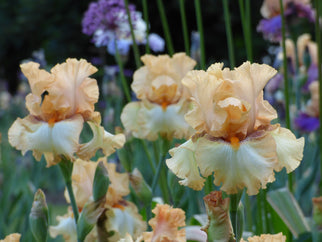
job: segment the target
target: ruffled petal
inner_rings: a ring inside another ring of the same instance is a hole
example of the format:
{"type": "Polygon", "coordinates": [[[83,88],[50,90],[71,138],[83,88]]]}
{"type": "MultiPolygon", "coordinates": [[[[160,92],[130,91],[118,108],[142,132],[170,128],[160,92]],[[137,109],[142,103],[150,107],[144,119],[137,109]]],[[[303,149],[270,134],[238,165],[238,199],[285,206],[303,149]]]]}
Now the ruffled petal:
{"type": "Polygon", "coordinates": [[[166,160],[167,165],[170,170],[183,180],[179,181],[180,185],[188,186],[195,190],[200,190],[203,188],[205,179],[200,176],[199,171],[197,164],[195,160],[195,145],[191,139],[178,147],[171,149],[169,152],[172,158],[166,160]]]}
{"type": "Polygon", "coordinates": [[[179,103],[167,106],[165,110],[159,105],[147,102],[135,102],[127,104],[123,110],[121,115],[121,119],[124,126],[126,130],[131,131],[135,137],[140,138],[151,140],[155,140],[158,138],[159,134],[164,137],[168,139],[177,138],[179,139],[184,138],[189,138],[194,132],[192,128],[185,122],[184,117],[185,112],[189,109],[189,101],[181,101],[179,103]]]}
{"type": "Polygon", "coordinates": [[[196,144],[195,150],[195,157],[201,173],[206,178],[214,172],[214,184],[221,187],[222,190],[229,194],[233,194],[246,187],[248,195],[253,195],[257,194],[260,188],[266,188],[266,184],[275,180],[274,174],[274,170],[277,161],[276,148],[275,142],[272,136],[267,133],[259,132],[256,137],[250,137],[236,145],[232,145],[229,143],[219,139],[211,140],[205,137],[199,138],[196,144]]]}
{"type": "Polygon", "coordinates": [[[173,208],[166,204],[163,205],[157,204],[155,208],[151,211],[155,214],[155,217],[150,220],[149,223],[153,230],[152,232],[144,232],[143,235],[144,241],[148,242],[153,241],[174,241],[181,242],[186,241],[185,229],[179,229],[177,228],[185,226],[185,213],[182,209],[178,208],[173,208]]]}
{"type": "Polygon", "coordinates": [[[105,128],[101,126],[94,122],[88,121],[90,122],[87,122],[91,128],[93,133],[93,137],[92,140],[87,143],[83,144],[80,145],[80,148],[77,154],[81,159],[88,160],[93,157],[98,149],[102,149],[103,152],[105,156],[109,156],[110,154],[114,153],[116,149],[122,148],[125,142],[125,138],[124,134],[119,134],[113,135],[103,129],[105,128]]]}
{"type": "Polygon", "coordinates": [[[83,119],[81,115],[76,115],[71,118],[51,124],[38,120],[32,116],[28,116],[23,119],[18,118],[9,129],[8,135],[10,144],[19,150],[21,150],[23,155],[29,150],[33,150],[35,154],[36,159],[40,160],[39,153],[44,153],[48,167],[60,161],[59,155],[63,155],[70,159],[73,159],[73,155],[78,149],[78,141],[83,125],[83,119]]]}
{"type": "Polygon", "coordinates": [[[64,109],[62,110],[68,110],[67,115],[77,113],[82,114],[86,121],[94,110],[94,105],[98,100],[99,93],[98,86],[96,80],[88,77],[97,71],[97,69],[85,60],[67,59],[66,63],[58,64],[50,70],[55,77],[55,85],[48,91],[50,96],[52,97],[51,101],[53,104],[56,110],[64,109]]]}
{"type": "MultiPolygon", "coordinates": [[[[249,242],[285,242],[286,240],[286,236],[284,236],[281,232],[277,234],[263,234],[259,236],[256,236],[250,237],[246,240],[249,242]]],[[[246,241],[242,239],[241,242],[246,242],[246,241]]]]}
{"type": "Polygon", "coordinates": [[[70,211],[69,213],[63,216],[57,216],[56,218],[58,221],[58,225],[49,227],[49,233],[52,238],[56,238],[58,235],[62,235],[63,236],[65,241],[70,242],[78,241],[77,240],[77,233],[75,220],[70,211]]]}
{"type": "Polygon", "coordinates": [[[275,170],[280,171],[285,166],[287,173],[289,173],[296,169],[299,165],[303,157],[304,144],[305,142],[304,137],[297,139],[293,133],[289,130],[285,128],[280,127],[280,125],[275,125],[270,129],[272,129],[271,134],[275,141],[276,145],[276,149],[278,160],[278,164],[275,170]]]}

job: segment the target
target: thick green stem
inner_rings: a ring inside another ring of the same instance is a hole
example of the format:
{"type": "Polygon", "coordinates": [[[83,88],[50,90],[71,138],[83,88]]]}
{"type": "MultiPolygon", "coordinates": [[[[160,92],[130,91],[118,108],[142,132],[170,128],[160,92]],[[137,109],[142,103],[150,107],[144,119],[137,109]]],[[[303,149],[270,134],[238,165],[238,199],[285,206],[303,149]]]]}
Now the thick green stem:
{"type": "Polygon", "coordinates": [[[171,196],[169,192],[167,180],[167,170],[164,164],[165,163],[165,159],[167,155],[169,147],[170,147],[170,143],[166,138],[162,139],[162,155],[160,160],[158,160],[158,166],[153,180],[151,189],[153,194],[155,190],[158,183],[159,181],[159,183],[164,200],[167,203],[169,203],[171,199],[171,196]]]}
{"type": "Polygon", "coordinates": [[[205,195],[211,194],[209,193],[213,191],[213,176],[211,175],[207,177],[204,190],[205,191],[205,195]]]}
{"type": "Polygon", "coordinates": [[[60,169],[64,178],[69,196],[72,207],[75,220],[76,224],[77,224],[78,219],[79,215],[78,209],[73,191],[72,185],[72,181],[71,177],[73,168],[73,164],[71,161],[64,158],[62,158],[62,160],[59,164],[60,169]]]}
{"type": "Polygon", "coordinates": [[[160,15],[162,25],[165,37],[167,48],[170,56],[172,56],[174,54],[174,50],[172,41],[169,29],[169,26],[167,21],[166,14],[164,9],[163,2],[162,0],[157,0],[157,3],[160,15]]]}
{"type": "MultiPolygon", "coordinates": [[[[286,127],[291,130],[290,116],[289,104],[290,105],[289,89],[288,70],[287,65],[286,46],[285,40],[286,42],[285,18],[284,13],[283,0],[280,0],[281,17],[282,21],[282,40],[283,56],[284,84],[285,105],[285,109],[286,127]]],[[[291,193],[293,193],[293,177],[292,173],[288,173],[288,186],[291,193]]]]}
{"type": "Polygon", "coordinates": [[[128,4],[128,0],[124,0],[125,5],[128,18],[128,22],[130,27],[131,36],[133,44],[132,42],[132,45],[135,59],[136,67],[137,68],[139,68],[141,65],[140,59],[140,55],[134,32],[132,21],[131,14],[129,10],[128,4]]]}
{"type": "Polygon", "coordinates": [[[148,38],[149,34],[149,24],[148,9],[147,0],[142,0],[143,10],[143,14],[144,20],[147,25],[146,36],[146,40],[145,51],[148,55],[150,53],[149,40],[148,38]]]}
{"type": "Polygon", "coordinates": [[[319,134],[320,140],[319,144],[320,150],[320,173],[320,181],[319,185],[320,191],[320,196],[322,192],[322,141],[321,143],[322,135],[322,126],[321,128],[322,120],[322,80],[321,61],[322,48],[321,45],[321,27],[319,22],[320,14],[319,0],[315,0],[316,17],[315,22],[316,41],[318,48],[318,70],[319,90],[319,98],[320,96],[319,103],[319,114],[320,112],[319,119],[320,123],[319,134]]]}
{"type": "Polygon", "coordinates": [[[146,143],[144,140],[141,140],[141,143],[146,154],[147,158],[152,170],[153,174],[155,174],[156,170],[155,171],[155,166],[152,159],[146,143]]]}
{"type": "Polygon", "coordinates": [[[253,61],[252,52],[252,46],[251,33],[251,29],[250,22],[251,24],[250,17],[251,19],[250,12],[250,5],[249,0],[246,0],[246,10],[245,12],[244,0],[239,0],[239,6],[240,10],[241,18],[242,25],[244,38],[246,50],[247,58],[251,63],[253,61]]]}
{"type": "Polygon", "coordinates": [[[227,40],[228,49],[230,66],[232,68],[236,67],[235,66],[235,60],[234,53],[233,40],[231,27],[230,16],[228,1],[229,0],[222,0],[223,4],[224,14],[225,24],[227,40]]]}
{"type": "Polygon", "coordinates": [[[182,23],[183,37],[184,41],[185,51],[187,55],[190,55],[190,51],[189,38],[187,24],[185,10],[185,0],[179,0],[180,6],[181,21],[182,23]]]}
{"type": "Polygon", "coordinates": [[[229,195],[230,199],[230,215],[234,233],[235,235],[236,241],[239,241],[241,237],[240,232],[242,232],[239,228],[239,226],[243,226],[243,225],[239,223],[241,222],[238,215],[238,209],[239,203],[241,199],[243,192],[244,191],[241,191],[236,194],[229,195]]]}
{"type": "Polygon", "coordinates": [[[204,34],[202,21],[202,17],[200,4],[200,0],[195,0],[195,7],[197,22],[198,30],[200,38],[200,52],[201,56],[200,61],[201,69],[205,70],[206,66],[205,59],[205,51],[204,34]]]}
{"type": "Polygon", "coordinates": [[[263,198],[262,200],[263,192],[261,188],[260,190],[256,197],[257,205],[256,228],[256,234],[262,234],[263,232],[263,203],[262,205],[263,198]]]}
{"type": "Polygon", "coordinates": [[[129,102],[131,101],[131,97],[129,88],[124,74],[123,61],[122,63],[121,57],[118,50],[116,40],[115,42],[115,58],[119,68],[119,71],[121,79],[122,86],[124,90],[125,96],[127,100],[127,102],[129,102]]]}

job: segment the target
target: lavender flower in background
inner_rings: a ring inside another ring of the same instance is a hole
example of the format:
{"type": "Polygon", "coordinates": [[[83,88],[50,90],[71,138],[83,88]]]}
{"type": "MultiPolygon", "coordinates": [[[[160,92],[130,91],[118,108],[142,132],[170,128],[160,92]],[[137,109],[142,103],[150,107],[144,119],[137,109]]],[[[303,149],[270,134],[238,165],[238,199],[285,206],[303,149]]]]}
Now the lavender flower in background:
{"type": "MultiPolygon", "coordinates": [[[[117,47],[121,55],[127,55],[132,44],[131,31],[126,10],[125,5],[123,0],[98,0],[100,1],[90,3],[88,10],[85,12],[82,24],[83,29],[82,30],[85,35],[93,36],[92,41],[98,47],[105,46],[111,55],[116,55],[115,47],[117,47]]],[[[142,14],[136,10],[134,4],[129,4],[129,8],[136,44],[146,44],[146,37],[147,25],[142,18],[142,14]]],[[[156,52],[164,50],[164,40],[159,36],[155,34],[152,34],[148,36],[149,38],[149,44],[152,50],[156,52]]]]}
{"type": "MultiPolygon", "coordinates": [[[[281,30],[282,22],[281,24],[280,5],[279,0],[264,0],[263,4],[261,8],[261,13],[264,18],[259,23],[257,30],[258,32],[262,32],[264,39],[268,40],[271,42],[278,42],[282,40],[281,36],[281,30]]],[[[293,20],[300,18],[305,18],[309,21],[313,23],[315,14],[313,9],[309,1],[303,0],[283,0],[284,10],[284,15],[286,19],[288,25],[292,25],[292,23],[297,24],[293,20]]]]}

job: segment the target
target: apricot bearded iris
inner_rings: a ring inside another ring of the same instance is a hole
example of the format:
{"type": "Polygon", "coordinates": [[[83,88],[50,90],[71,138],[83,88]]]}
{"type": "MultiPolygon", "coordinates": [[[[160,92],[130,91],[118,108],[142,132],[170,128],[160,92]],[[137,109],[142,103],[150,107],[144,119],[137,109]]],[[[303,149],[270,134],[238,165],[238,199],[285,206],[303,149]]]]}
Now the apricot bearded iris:
{"type": "Polygon", "coordinates": [[[229,194],[237,193],[239,189],[247,188],[248,195],[255,195],[261,187],[266,189],[266,183],[275,181],[274,170],[279,171],[285,166],[288,173],[292,171],[299,165],[303,155],[304,138],[297,139],[290,130],[283,128],[278,124],[272,125],[271,121],[277,117],[276,111],[268,102],[263,99],[263,89],[267,82],[276,74],[276,70],[267,65],[253,64],[247,62],[234,70],[222,69],[223,64],[217,63],[210,66],[207,71],[190,71],[182,81],[183,85],[187,87],[192,97],[193,109],[184,116],[186,120],[197,132],[193,137],[183,144],[170,150],[171,158],[167,160],[167,166],[181,179],[180,183],[196,190],[201,190],[206,180],[202,177],[207,177],[214,173],[214,185],[221,186],[221,190],[229,194]]]}

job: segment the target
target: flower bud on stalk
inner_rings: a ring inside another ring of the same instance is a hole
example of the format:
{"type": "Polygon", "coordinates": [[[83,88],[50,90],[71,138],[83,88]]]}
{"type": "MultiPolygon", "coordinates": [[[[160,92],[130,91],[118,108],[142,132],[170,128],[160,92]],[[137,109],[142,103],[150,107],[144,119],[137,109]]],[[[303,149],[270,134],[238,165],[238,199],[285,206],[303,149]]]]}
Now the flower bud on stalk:
{"type": "Polygon", "coordinates": [[[93,197],[95,202],[99,201],[101,198],[105,197],[106,194],[108,189],[109,183],[109,179],[107,171],[102,161],[100,161],[96,169],[94,178],[93,187],[93,197]]]}
{"type": "Polygon", "coordinates": [[[139,199],[145,204],[147,204],[151,202],[152,196],[152,192],[150,187],[146,182],[143,177],[140,171],[139,171],[136,167],[130,175],[130,181],[131,185],[136,193],[139,199]]]}
{"type": "Polygon", "coordinates": [[[34,237],[37,242],[41,242],[46,241],[48,229],[48,207],[47,207],[45,195],[41,189],[38,189],[36,193],[35,192],[34,200],[29,217],[29,221],[31,230],[34,237]]]}
{"type": "Polygon", "coordinates": [[[230,242],[235,241],[233,230],[230,218],[229,211],[229,205],[230,199],[228,198],[222,199],[222,191],[214,191],[204,197],[204,200],[208,217],[208,223],[201,229],[208,234],[208,241],[228,241],[230,242]]]}

